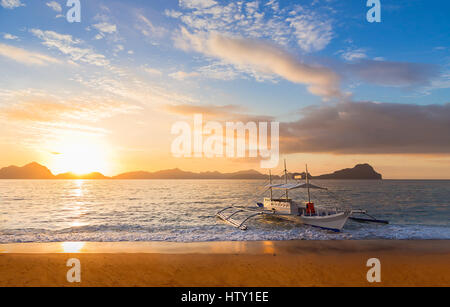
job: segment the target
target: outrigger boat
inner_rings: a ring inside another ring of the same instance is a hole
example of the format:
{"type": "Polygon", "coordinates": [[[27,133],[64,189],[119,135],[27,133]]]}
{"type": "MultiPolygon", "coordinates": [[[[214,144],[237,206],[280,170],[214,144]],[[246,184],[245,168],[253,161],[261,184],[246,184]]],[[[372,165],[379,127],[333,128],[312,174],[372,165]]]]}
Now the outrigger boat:
{"type": "MultiPolygon", "coordinates": [[[[389,221],[379,220],[369,215],[363,210],[344,209],[332,208],[334,209],[316,207],[311,200],[311,189],[326,190],[328,189],[314,185],[309,182],[307,165],[306,168],[305,183],[298,182],[292,183],[288,183],[288,175],[285,162],[284,176],[286,181],[282,184],[272,184],[272,177],[270,172],[269,178],[270,182],[266,187],[270,193],[270,197],[264,199],[263,203],[257,203],[257,208],[239,208],[232,206],[223,209],[218,212],[216,216],[228,223],[242,230],[247,230],[245,222],[254,217],[261,215],[271,215],[290,220],[298,221],[304,224],[320,228],[337,232],[341,231],[349,218],[358,222],[371,222],[387,224],[389,221]],[[295,201],[289,198],[289,191],[296,189],[306,189],[308,197],[306,204],[295,201]],[[284,197],[273,198],[273,189],[280,190],[284,190],[284,197]],[[241,220],[236,220],[234,217],[241,212],[247,212],[252,213],[241,220]],[[354,216],[354,214],[364,214],[370,218],[365,218],[354,216]],[[228,213],[230,209],[234,209],[232,213],[228,213]]],[[[301,179],[296,177],[295,179],[301,179]]]]}

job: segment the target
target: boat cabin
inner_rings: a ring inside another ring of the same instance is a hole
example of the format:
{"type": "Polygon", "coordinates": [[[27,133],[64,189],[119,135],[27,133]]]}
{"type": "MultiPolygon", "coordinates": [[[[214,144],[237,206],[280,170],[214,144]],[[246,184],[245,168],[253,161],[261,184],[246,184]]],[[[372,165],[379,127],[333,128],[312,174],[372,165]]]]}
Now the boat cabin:
{"type": "Polygon", "coordinates": [[[264,198],[264,209],[274,211],[278,213],[279,214],[298,215],[299,213],[299,208],[296,202],[292,201],[292,199],[281,198],[279,199],[264,198]]]}

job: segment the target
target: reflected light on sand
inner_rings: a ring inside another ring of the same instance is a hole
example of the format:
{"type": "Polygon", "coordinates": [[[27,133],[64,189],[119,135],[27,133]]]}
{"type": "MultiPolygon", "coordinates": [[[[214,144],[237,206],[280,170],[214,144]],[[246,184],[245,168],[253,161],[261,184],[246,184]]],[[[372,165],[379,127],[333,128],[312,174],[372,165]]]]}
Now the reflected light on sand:
{"type": "Polygon", "coordinates": [[[244,243],[246,242],[238,241],[235,241],[231,242],[218,242],[215,244],[211,244],[210,247],[211,252],[216,253],[224,253],[229,252],[238,253],[242,253],[246,252],[248,246],[244,243]]]}
{"type": "Polygon", "coordinates": [[[228,242],[216,242],[209,244],[209,248],[212,253],[235,253],[239,254],[252,253],[275,254],[278,249],[274,242],[270,241],[262,241],[254,242],[250,245],[248,241],[232,241],[228,242]]]}
{"type": "Polygon", "coordinates": [[[68,253],[79,253],[84,246],[85,244],[85,242],[64,242],[60,244],[63,250],[63,252],[68,253]]]}
{"type": "Polygon", "coordinates": [[[263,252],[266,253],[272,254],[275,253],[274,243],[270,241],[264,241],[263,244],[263,252]]]}

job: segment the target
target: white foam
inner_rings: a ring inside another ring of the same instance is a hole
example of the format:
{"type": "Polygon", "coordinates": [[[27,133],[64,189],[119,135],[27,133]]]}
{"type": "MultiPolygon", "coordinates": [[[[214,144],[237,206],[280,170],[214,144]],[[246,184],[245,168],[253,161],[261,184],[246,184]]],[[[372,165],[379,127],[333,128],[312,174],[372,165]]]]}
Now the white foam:
{"type": "Polygon", "coordinates": [[[5,233],[0,233],[0,243],[43,242],[84,241],[107,242],[130,241],[161,241],[184,242],[213,241],[249,241],[272,240],[350,240],[373,239],[450,239],[450,229],[446,227],[411,225],[404,226],[398,225],[388,225],[366,226],[353,229],[345,229],[340,233],[336,233],[301,225],[287,229],[265,229],[251,228],[245,232],[226,225],[218,225],[209,227],[197,227],[181,229],[168,229],[148,231],[144,229],[131,231],[118,229],[110,230],[104,227],[100,230],[89,229],[89,231],[82,230],[49,232],[51,231],[37,232],[31,230],[25,231],[5,233]]]}

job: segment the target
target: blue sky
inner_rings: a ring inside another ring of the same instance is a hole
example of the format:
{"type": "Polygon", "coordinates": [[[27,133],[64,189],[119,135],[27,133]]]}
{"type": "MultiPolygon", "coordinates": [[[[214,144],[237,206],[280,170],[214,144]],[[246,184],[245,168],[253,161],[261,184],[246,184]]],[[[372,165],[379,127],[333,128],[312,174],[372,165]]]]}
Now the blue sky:
{"type": "MultiPolygon", "coordinates": [[[[48,161],[47,153],[55,151],[67,135],[83,133],[107,142],[123,167],[137,168],[143,164],[152,164],[167,153],[170,122],[191,115],[184,106],[196,106],[217,119],[244,116],[269,117],[293,125],[287,136],[317,115],[318,120],[327,112],[361,112],[357,116],[371,118],[371,111],[383,121],[397,111],[409,122],[424,114],[428,121],[439,115],[438,124],[430,132],[414,139],[399,133],[397,137],[410,143],[395,142],[383,131],[369,144],[356,144],[358,140],[372,137],[362,134],[352,136],[355,146],[348,146],[346,135],[356,130],[357,122],[339,122],[329,131],[341,131],[339,135],[330,134],[330,138],[341,140],[334,146],[317,146],[318,142],[328,142],[319,130],[307,131],[316,138],[305,142],[305,137],[298,138],[304,150],[286,144],[286,153],[301,161],[301,154],[319,153],[326,156],[323,161],[328,161],[331,155],[338,155],[332,168],[349,162],[352,157],[363,155],[363,160],[386,161],[386,154],[392,161],[384,166],[387,170],[405,155],[416,164],[418,155],[424,159],[423,168],[435,168],[433,176],[441,177],[436,159],[448,168],[448,147],[442,146],[446,139],[433,139],[437,131],[448,132],[447,117],[450,89],[450,23],[448,19],[450,4],[446,1],[395,1],[381,0],[381,23],[367,23],[365,1],[341,1],[333,0],[285,1],[271,0],[249,1],[188,0],[116,1],[81,1],[81,23],[68,23],[65,15],[69,9],[63,1],[0,0],[0,106],[6,115],[0,140],[11,154],[4,157],[0,163],[22,162],[36,154],[44,161],[48,161]],[[142,141],[145,137],[142,131],[151,131],[152,142],[142,141]],[[305,113],[304,107],[316,107],[318,114],[305,113]],[[229,113],[218,112],[220,106],[231,106],[229,113]],[[42,133],[49,133],[50,137],[43,142],[42,133]],[[10,140],[21,139],[20,145],[10,140]],[[132,127],[126,123],[131,122],[139,125],[132,127]]],[[[401,176],[402,170],[392,170],[393,176],[401,176]]],[[[241,166],[229,162],[227,170],[241,166]]],[[[406,126],[398,119],[397,124],[401,127],[406,126]]],[[[173,165],[169,160],[163,166],[173,165]]]]}

